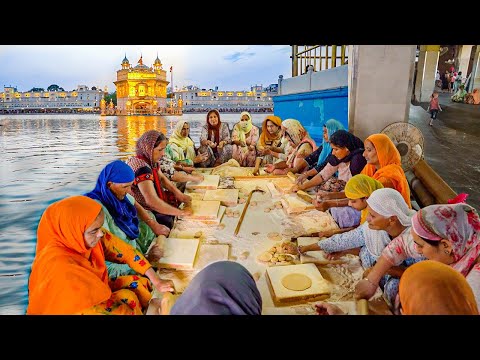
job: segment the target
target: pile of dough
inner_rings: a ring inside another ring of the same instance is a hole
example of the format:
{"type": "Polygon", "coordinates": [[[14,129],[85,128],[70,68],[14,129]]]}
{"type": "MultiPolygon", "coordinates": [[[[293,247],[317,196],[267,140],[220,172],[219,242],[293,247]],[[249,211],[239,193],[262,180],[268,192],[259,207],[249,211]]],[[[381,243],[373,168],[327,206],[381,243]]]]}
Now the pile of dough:
{"type": "Polygon", "coordinates": [[[279,243],[268,250],[264,252],[257,257],[257,260],[262,263],[266,264],[270,266],[277,265],[289,265],[294,264],[294,260],[298,260],[297,249],[296,245],[290,242],[285,242],[283,243],[279,243]]]}

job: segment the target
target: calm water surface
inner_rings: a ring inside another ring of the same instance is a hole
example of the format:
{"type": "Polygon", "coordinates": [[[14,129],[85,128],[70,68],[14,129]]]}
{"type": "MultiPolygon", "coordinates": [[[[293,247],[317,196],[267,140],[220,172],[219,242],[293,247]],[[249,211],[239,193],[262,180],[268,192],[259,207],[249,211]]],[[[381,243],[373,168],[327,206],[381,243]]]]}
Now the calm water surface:
{"type": "MultiPolygon", "coordinates": [[[[169,136],[176,122],[181,119],[190,122],[192,138],[198,146],[201,129],[206,120],[206,114],[186,114],[180,117],[134,116],[102,117],[98,115],[0,115],[0,151],[2,158],[2,165],[0,169],[0,314],[25,314],[28,298],[28,279],[35,252],[37,226],[42,213],[49,204],[68,196],[82,194],[93,189],[99,173],[104,166],[111,161],[118,159],[124,160],[134,154],[136,140],[146,131],[154,129],[164,132],[169,136]]],[[[241,114],[221,114],[222,122],[228,123],[231,131],[241,114]]],[[[267,113],[252,114],[254,124],[260,126],[267,113]]]]}

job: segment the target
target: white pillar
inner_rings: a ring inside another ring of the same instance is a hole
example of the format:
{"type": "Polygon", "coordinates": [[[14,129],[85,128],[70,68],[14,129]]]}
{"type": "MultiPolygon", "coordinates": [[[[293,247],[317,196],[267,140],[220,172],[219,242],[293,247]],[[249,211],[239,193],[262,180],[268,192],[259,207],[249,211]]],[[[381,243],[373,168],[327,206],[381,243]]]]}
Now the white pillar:
{"type": "MultiPolygon", "coordinates": [[[[420,47],[425,49],[425,61],[424,65],[420,98],[417,98],[418,101],[423,102],[428,102],[435,88],[435,79],[437,68],[439,56],[439,51],[440,45],[426,45],[420,47]]],[[[417,71],[417,78],[420,73],[420,68],[417,71]]]]}
{"type": "Polygon", "coordinates": [[[415,80],[415,85],[414,90],[415,100],[419,102],[421,101],[421,95],[423,80],[423,75],[425,64],[426,56],[427,50],[426,52],[425,46],[420,46],[420,49],[418,57],[417,68],[417,72],[415,80]]]}
{"type": "Polygon", "coordinates": [[[480,45],[477,45],[475,54],[473,62],[472,73],[473,85],[467,90],[470,92],[475,88],[480,88],[480,45]]]}
{"type": "Polygon", "coordinates": [[[470,59],[473,45],[463,45],[459,47],[459,51],[457,59],[458,59],[458,71],[462,73],[462,77],[465,79],[468,74],[467,73],[470,59]]]}
{"type": "Polygon", "coordinates": [[[348,81],[349,93],[349,130],[362,139],[364,139],[371,134],[379,132],[388,125],[395,122],[408,122],[411,97],[416,49],[416,45],[352,45],[349,50],[349,77],[348,81]]]}

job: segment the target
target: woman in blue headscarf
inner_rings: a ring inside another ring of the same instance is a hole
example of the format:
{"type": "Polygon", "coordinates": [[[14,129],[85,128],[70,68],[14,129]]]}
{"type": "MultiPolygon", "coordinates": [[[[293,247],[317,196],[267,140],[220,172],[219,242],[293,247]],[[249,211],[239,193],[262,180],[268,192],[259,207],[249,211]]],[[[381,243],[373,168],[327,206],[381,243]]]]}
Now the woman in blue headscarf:
{"type": "MultiPolygon", "coordinates": [[[[147,255],[146,253],[151,243],[157,235],[169,235],[169,228],[160,224],[156,221],[154,216],[142,207],[129,193],[134,180],[134,173],[131,167],[121,160],[115,160],[103,168],[97,180],[96,186],[91,192],[84,194],[100,203],[105,213],[105,218],[103,227],[129,244],[142,251],[146,256],[149,261],[154,261],[159,259],[163,255],[161,250],[155,244],[147,255]]],[[[131,274],[135,274],[127,264],[120,264],[107,262],[107,266],[109,277],[116,277],[131,274]]]]}
{"type": "Polygon", "coordinates": [[[294,173],[302,173],[299,178],[301,183],[306,179],[315,175],[327,164],[327,157],[331,154],[330,137],[338,130],[343,130],[344,126],[338,121],[334,119],[328,119],[323,126],[323,141],[321,146],[305,158],[295,167],[289,170],[294,173]]]}
{"type": "Polygon", "coordinates": [[[240,264],[232,261],[219,261],[209,265],[203,269],[195,276],[181,296],[177,299],[170,312],[170,315],[260,315],[262,310],[262,299],[254,279],[248,270],[240,264]]]}

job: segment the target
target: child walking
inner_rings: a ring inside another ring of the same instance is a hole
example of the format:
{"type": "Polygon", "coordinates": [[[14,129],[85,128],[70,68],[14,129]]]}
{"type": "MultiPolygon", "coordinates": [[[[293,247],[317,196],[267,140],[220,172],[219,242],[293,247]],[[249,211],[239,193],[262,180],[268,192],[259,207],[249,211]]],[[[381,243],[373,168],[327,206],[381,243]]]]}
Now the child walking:
{"type": "Polygon", "coordinates": [[[433,120],[436,119],[437,115],[439,111],[443,111],[439,103],[438,96],[438,92],[434,91],[431,96],[429,106],[428,105],[427,111],[429,111],[431,115],[430,124],[428,125],[433,126],[433,120]]]}

